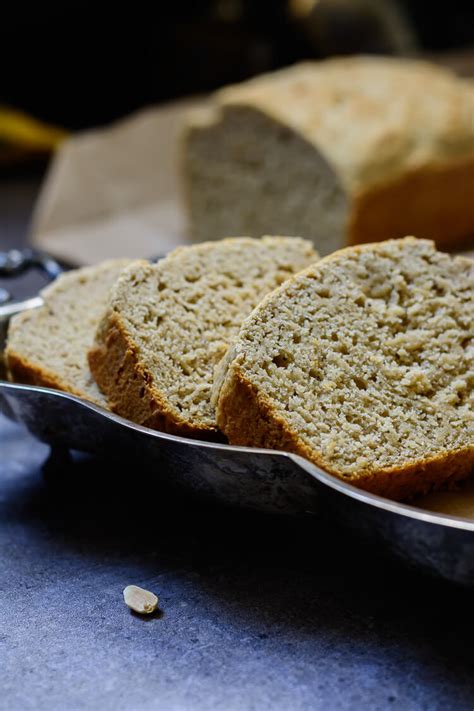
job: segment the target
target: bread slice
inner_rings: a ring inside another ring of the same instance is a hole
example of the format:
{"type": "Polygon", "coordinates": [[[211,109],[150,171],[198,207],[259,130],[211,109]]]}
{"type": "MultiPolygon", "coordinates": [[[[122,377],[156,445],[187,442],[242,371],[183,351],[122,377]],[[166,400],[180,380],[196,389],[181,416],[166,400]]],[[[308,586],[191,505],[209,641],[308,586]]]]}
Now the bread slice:
{"type": "Polygon", "coordinates": [[[232,444],[276,448],[300,454],[332,474],[363,489],[395,499],[402,499],[469,475],[474,470],[474,424],[473,401],[474,367],[474,261],[437,252],[432,242],[410,237],[341,250],[308,268],[267,297],[244,324],[221,369],[216,387],[217,423],[232,444]]]}
{"type": "Polygon", "coordinates": [[[191,229],[195,241],[219,237],[226,233],[257,235],[278,231],[311,239],[322,256],[350,244],[377,241],[383,233],[387,238],[402,237],[409,232],[436,240],[439,246],[461,249],[474,239],[474,91],[472,83],[455,76],[445,68],[417,60],[358,56],[303,63],[223,89],[214,96],[207,109],[190,113],[184,136],[184,176],[191,229]]]}
{"type": "Polygon", "coordinates": [[[317,256],[310,243],[297,238],[264,237],[260,239],[238,238],[179,248],[155,265],[139,262],[132,265],[123,273],[113,291],[109,309],[98,331],[95,346],[91,351],[89,361],[93,373],[114,411],[138,423],[170,433],[213,439],[218,436],[214,409],[211,405],[210,398],[214,369],[225,353],[229,343],[238,332],[242,322],[265,295],[293,274],[316,260],[317,256]]]}
{"type": "Polygon", "coordinates": [[[98,265],[70,271],[62,275],[52,284],[43,289],[41,293],[44,303],[41,307],[15,316],[10,323],[5,357],[9,377],[16,382],[50,387],[68,392],[105,407],[106,401],[93,379],[87,361],[87,353],[93,342],[96,329],[105,311],[110,288],[124,267],[131,263],[126,259],[119,259],[104,262],[98,265]]]}

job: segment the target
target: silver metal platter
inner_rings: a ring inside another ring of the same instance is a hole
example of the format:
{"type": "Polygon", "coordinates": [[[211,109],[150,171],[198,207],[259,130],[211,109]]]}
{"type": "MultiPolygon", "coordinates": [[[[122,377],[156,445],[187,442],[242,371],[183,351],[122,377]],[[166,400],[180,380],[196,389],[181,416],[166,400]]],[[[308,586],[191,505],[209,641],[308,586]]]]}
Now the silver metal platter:
{"type": "MultiPolygon", "coordinates": [[[[270,512],[293,514],[306,512],[315,514],[321,509],[347,527],[380,542],[398,556],[422,569],[460,583],[474,585],[474,521],[433,513],[405,504],[396,503],[362,491],[334,478],[301,457],[283,452],[247,448],[192,440],[155,431],[135,424],[76,397],[50,389],[20,385],[0,381],[0,411],[13,420],[25,426],[36,437],[52,446],[83,451],[110,459],[125,458],[133,462],[134,483],[146,492],[149,480],[171,484],[197,496],[212,499],[223,504],[270,512]]],[[[309,545],[321,545],[316,540],[309,545]]]]}
{"type": "MultiPolygon", "coordinates": [[[[236,506],[273,513],[296,514],[315,514],[322,511],[346,527],[379,542],[396,555],[421,569],[459,583],[474,585],[474,520],[431,512],[411,505],[396,503],[360,490],[333,477],[301,457],[283,452],[240,447],[194,440],[162,433],[135,424],[99,407],[71,395],[47,388],[19,385],[0,380],[0,410],[9,418],[27,428],[32,435],[54,448],[84,451],[112,461],[125,458],[133,463],[132,473],[135,485],[147,490],[147,482],[162,482],[164,491],[171,485],[197,497],[211,499],[223,505],[236,506]]],[[[41,301],[34,299],[22,304],[0,306],[0,336],[11,316],[17,311],[37,306],[41,301]]],[[[309,545],[324,545],[324,541],[311,541],[309,545]]]]}

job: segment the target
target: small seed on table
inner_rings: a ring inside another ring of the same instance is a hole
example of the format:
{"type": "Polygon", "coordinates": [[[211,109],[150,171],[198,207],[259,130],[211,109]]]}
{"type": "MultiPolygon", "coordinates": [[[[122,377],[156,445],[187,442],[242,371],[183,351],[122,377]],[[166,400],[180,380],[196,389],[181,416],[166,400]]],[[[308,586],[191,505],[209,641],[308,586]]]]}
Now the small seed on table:
{"type": "Polygon", "coordinates": [[[124,589],[123,594],[124,600],[127,606],[134,611],[141,614],[150,614],[157,608],[158,602],[157,596],[151,592],[135,585],[129,585],[124,589]]]}

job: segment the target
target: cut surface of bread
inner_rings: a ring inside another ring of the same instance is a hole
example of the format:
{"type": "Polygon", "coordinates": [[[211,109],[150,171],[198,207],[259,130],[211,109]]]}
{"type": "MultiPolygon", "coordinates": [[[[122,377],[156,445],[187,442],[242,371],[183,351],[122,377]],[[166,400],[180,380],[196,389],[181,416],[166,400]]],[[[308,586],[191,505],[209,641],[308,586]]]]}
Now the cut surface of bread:
{"type": "Polygon", "coordinates": [[[297,238],[264,237],[260,239],[234,238],[177,249],[166,258],[153,265],[138,261],[124,271],[113,290],[108,311],[98,330],[94,348],[90,351],[89,364],[113,411],[138,423],[171,433],[212,439],[218,437],[214,408],[209,402],[215,367],[226,353],[229,343],[237,333],[243,321],[266,294],[285,280],[317,259],[311,243],[297,238]]]}
{"type": "Polygon", "coordinates": [[[52,284],[42,290],[43,305],[38,308],[15,316],[10,323],[5,357],[9,377],[17,382],[54,388],[71,393],[105,407],[107,402],[93,379],[88,365],[87,354],[93,342],[96,330],[106,308],[110,288],[121,272],[131,261],[126,259],[115,259],[93,266],[70,271],[62,275],[52,284]]]}
{"type": "Polygon", "coordinates": [[[247,320],[221,366],[213,394],[217,405],[217,423],[232,444],[276,448],[299,454],[347,482],[393,499],[403,499],[469,475],[474,469],[474,424],[473,401],[474,369],[474,261],[437,252],[432,242],[409,238],[343,249],[311,266],[269,295],[247,320]]]}
{"type": "Polygon", "coordinates": [[[380,234],[395,238],[414,231],[421,237],[434,238],[441,247],[461,248],[474,238],[474,94],[472,83],[459,78],[444,68],[417,60],[363,56],[302,63],[219,91],[205,110],[191,112],[184,136],[184,176],[191,229],[196,240],[220,237],[224,230],[253,235],[278,231],[311,239],[323,256],[348,244],[377,241],[380,234]]]}

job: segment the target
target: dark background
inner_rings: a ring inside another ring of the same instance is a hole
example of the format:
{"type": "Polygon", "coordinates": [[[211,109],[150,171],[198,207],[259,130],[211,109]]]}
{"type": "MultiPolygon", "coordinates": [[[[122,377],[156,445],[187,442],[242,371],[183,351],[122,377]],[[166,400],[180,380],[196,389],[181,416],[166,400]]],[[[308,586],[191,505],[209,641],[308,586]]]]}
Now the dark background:
{"type": "MultiPolygon", "coordinates": [[[[86,2],[13,4],[3,7],[0,35],[0,63],[2,74],[0,101],[26,110],[43,119],[74,129],[110,121],[144,105],[192,93],[204,92],[230,82],[307,57],[319,57],[335,53],[395,51],[370,19],[355,25],[338,10],[337,27],[329,38],[318,33],[319,18],[296,18],[291,14],[288,0],[199,0],[192,2],[169,2],[147,3],[139,0],[132,3],[108,3],[86,2]]],[[[474,46],[474,2],[452,0],[448,3],[399,0],[398,4],[412,28],[418,51],[438,52],[474,46]]],[[[382,8],[383,0],[374,5],[382,8]]]]}

